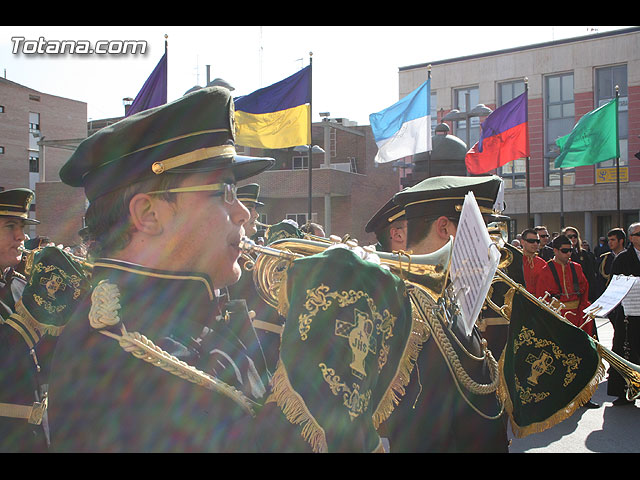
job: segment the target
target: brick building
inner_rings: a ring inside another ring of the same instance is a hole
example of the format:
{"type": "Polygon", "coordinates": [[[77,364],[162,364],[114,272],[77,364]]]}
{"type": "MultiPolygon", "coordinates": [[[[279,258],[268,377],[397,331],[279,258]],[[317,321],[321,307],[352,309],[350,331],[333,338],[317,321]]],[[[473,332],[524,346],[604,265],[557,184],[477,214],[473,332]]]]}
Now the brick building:
{"type": "MultiPolygon", "coordinates": [[[[68,188],[55,197],[50,197],[39,188],[44,182],[56,182],[61,185],[58,172],[81,140],[87,136],[87,103],[43,93],[0,77],[0,189],[25,187],[36,191],[36,198],[32,208],[33,213],[42,223],[37,226],[28,227],[26,231],[30,236],[46,235],[57,241],[68,243],[77,241],[76,231],[82,226],[82,217],[78,217],[67,206],[74,203],[76,189],[68,188]],[[71,237],[68,232],[74,232],[71,237]]],[[[85,206],[82,199],[80,205],[85,206]]]]}
{"type": "MultiPolygon", "coordinates": [[[[466,113],[481,103],[494,110],[524,91],[525,78],[528,84],[528,115],[530,146],[529,174],[530,186],[526,186],[525,159],[516,160],[494,171],[505,179],[506,214],[512,217],[511,234],[522,231],[529,223],[546,224],[550,231],[559,231],[562,226],[575,225],[591,246],[612,227],[628,225],[639,218],[640,198],[636,193],[640,184],[640,160],[634,156],[640,149],[640,27],[626,29],[468,56],[401,67],[399,72],[400,98],[419,86],[427,77],[430,64],[432,83],[432,124],[437,125],[452,108],[466,113]],[[580,117],[615,97],[615,85],[619,85],[620,185],[620,222],[618,218],[617,190],[614,159],[595,165],[559,170],[554,168],[554,160],[558,153],[554,145],[557,138],[569,133],[580,117]]],[[[479,138],[481,118],[475,117],[470,120],[468,145],[473,145],[479,138]]],[[[466,142],[467,136],[466,121],[447,122],[453,134],[466,142]]]]}

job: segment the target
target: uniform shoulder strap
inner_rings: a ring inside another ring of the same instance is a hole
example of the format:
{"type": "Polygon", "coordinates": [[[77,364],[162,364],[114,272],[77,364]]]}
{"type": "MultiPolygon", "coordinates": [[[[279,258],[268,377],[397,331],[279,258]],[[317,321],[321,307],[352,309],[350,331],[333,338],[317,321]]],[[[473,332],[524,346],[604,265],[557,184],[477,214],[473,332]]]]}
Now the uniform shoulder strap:
{"type": "Polygon", "coordinates": [[[120,346],[135,357],[149,363],[185,380],[211,390],[216,391],[232,399],[248,413],[255,417],[253,403],[243,393],[222,381],[178,359],[154,344],[151,340],[137,332],[128,332],[118,316],[119,304],[119,291],[116,285],[110,283],[106,280],[102,280],[96,286],[91,294],[92,305],[89,314],[89,320],[92,327],[102,334],[117,340],[120,346]],[[106,328],[120,325],[120,335],[114,333],[106,328]]]}

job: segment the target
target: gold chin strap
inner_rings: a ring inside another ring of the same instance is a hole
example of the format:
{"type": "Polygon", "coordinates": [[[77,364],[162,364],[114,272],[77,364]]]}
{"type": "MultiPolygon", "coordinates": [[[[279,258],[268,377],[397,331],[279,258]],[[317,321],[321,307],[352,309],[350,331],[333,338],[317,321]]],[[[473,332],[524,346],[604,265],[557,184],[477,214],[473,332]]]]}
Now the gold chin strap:
{"type": "Polygon", "coordinates": [[[166,171],[172,169],[192,163],[214,157],[226,155],[237,155],[234,146],[228,145],[221,145],[212,147],[204,148],[166,159],[160,162],[156,162],[152,164],[152,171],[156,174],[161,174],[166,171]]]}

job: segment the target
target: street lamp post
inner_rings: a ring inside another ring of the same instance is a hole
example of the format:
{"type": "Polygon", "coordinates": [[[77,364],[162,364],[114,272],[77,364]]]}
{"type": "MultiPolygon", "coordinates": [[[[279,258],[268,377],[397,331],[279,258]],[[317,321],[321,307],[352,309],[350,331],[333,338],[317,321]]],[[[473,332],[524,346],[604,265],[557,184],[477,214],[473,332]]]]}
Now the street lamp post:
{"type": "Polygon", "coordinates": [[[307,222],[311,222],[312,206],[312,153],[323,153],[325,152],[322,148],[317,145],[303,145],[294,147],[294,151],[302,153],[306,152],[308,156],[308,213],[307,222]]]}
{"type": "MultiPolygon", "coordinates": [[[[457,109],[453,109],[446,114],[442,119],[442,121],[465,121],[466,125],[466,142],[468,151],[471,148],[470,143],[470,124],[471,118],[476,117],[487,116],[492,113],[492,110],[483,104],[478,104],[471,110],[462,112],[457,109]]],[[[468,91],[465,95],[465,108],[468,109],[470,101],[470,94],[468,91]]]]}

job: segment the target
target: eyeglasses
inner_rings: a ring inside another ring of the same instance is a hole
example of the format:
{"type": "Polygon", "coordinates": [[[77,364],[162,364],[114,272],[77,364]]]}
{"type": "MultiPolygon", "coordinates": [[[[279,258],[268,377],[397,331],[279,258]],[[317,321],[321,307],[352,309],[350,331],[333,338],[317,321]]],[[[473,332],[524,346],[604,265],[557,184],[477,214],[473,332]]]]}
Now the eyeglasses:
{"type": "Polygon", "coordinates": [[[572,251],[572,249],[570,248],[559,248],[561,249],[557,249],[561,252],[565,254],[566,254],[572,251]]]}
{"type": "Polygon", "coordinates": [[[540,241],[539,239],[531,238],[525,238],[524,240],[529,243],[540,243],[540,241]]]}
{"type": "Polygon", "coordinates": [[[635,232],[637,233],[632,233],[628,235],[630,236],[640,236],[640,232],[635,232]]]}
{"type": "Polygon", "coordinates": [[[549,238],[549,235],[547,234],[543,234],[539,235],[541,238],[549,238]]]}
{"type": "Polygon", "coordinates": [[[148,195],[166,193],[178,193],[201,192],[206,191],[217,192],[219,195],[224,197],[225,204],[233,204],[237,199],[237,188],[235,184],[223,183],[218,183],[214,184],[174,188],[171,189],[147,192],[148,195]]]}
{"type": "Polygon", "coordinates": [[[566,236],[570,239],[576,239],[577,237],[577,235],[575,234],[569,234],[566,236]]]}

